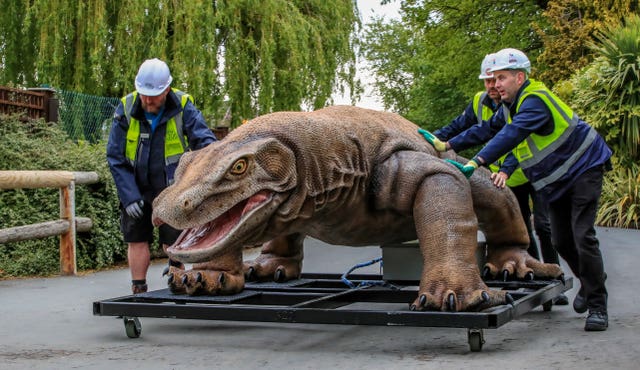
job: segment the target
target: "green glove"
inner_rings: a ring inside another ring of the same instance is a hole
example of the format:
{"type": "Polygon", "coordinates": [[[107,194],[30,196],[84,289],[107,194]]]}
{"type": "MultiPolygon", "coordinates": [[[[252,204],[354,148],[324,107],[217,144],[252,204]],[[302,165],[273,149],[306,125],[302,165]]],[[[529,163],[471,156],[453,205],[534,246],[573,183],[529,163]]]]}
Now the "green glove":
{"type": "Polygon", "coordinates": [[[446,159],[446,161],[452,164],[458,168],[467,178],[471,177],[473,173],[478,167],[478,163],[477,161],[473,159],[469,161],[464,165],[461,164],[455,161],[450,159],[446,159]]]}
{"type": "Polygon", "coordinates": [[[423,135],[423,136],[437,151],[442,152],[447,151],[446,145],[445,142],[444,142],[440,140],[431,133],[428,131],[421,128],[419,128],[417,132],[423,135]]]}

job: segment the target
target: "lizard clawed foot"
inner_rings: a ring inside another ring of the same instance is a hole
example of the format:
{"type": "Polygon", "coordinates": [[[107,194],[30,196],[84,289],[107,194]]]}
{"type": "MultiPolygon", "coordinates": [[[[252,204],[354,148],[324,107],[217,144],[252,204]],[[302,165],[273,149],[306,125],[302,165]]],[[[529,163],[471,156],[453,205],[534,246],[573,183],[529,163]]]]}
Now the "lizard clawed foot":
{"type": "Polygon", "coordinates": [[[290,280],[299,278],[301,273],[301,260],[297,258],[277,257],[273,256],[261,255],[253,261],[247,262],[244,265],[244,275],[247,281],[265,281],[272,280],[276,282],[284,282],[290,280]]]}
{"type": "Polygon", "coordinates": [[[227,271],[201,270],[191,270],[185,271],[171,266],[167,275],[168,277],[167,283],[171,292],[175,294],[180,294],[197,295],[201,294],[210,295],[228,295],[237,293],[243,290],[245,280],[243,273],[234,273],[227,271]]]}
{"type": "Polygon", "coordinates": [[[525,250],[517,248],[505,248],[505,249],[492,250],[482,271],[482,277],[484,280],[489,279],[498,279],[503,281],[512,280],[519,280],[530,281],[536,278],[547,279],[561,279],[564,275],[562,270],[559,265],[543,263],[532,257],[525,250]]]}
{"type": "Polygon", "coordinates": [[[447,290],[439,299],[437,296],[427,292],[422,292],[410,306],[410,310],[415,311],[423,311],[432,310],[453,312],[466,311],[478,311],[490,307],[503,304],[511,304],[514,300],[509,294],[502,291],[496,291],[480,289],[476,289],[463,299],[451,290],[447,290]]]}

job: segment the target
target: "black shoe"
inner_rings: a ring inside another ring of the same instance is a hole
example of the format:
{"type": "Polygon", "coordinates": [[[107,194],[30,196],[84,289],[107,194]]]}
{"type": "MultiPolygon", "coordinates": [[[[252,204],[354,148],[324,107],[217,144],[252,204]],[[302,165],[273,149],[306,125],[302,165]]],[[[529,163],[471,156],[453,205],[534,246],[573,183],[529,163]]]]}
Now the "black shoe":
{"type": "Polygon", "coordinates": [[[147,292],[148,287],[147,284],[133,284],[132,287],[132,293],[135,294],[143,293],[147,292]]]}
{"type": "Polygon", "coordinates": [[[606,312],[596,311],[590,311],[585,324],[584,331],[605,331],[608,327],[608,316],[606,312]]]}
{"type": "Polygon", "coordinates": [[[564,294],[560,294],[552,300],[553,305],[567,305],[569,304],[569,300],[567,296],[564,294]]]}
{"type": "Polygon", "coordinates": [[[586,299],[584,296],[584,291],[582,286],[576,295],[573,302],[573,308],[575,312],[579,313],[583,313],[587,311],[587,304],[586,299]]]}

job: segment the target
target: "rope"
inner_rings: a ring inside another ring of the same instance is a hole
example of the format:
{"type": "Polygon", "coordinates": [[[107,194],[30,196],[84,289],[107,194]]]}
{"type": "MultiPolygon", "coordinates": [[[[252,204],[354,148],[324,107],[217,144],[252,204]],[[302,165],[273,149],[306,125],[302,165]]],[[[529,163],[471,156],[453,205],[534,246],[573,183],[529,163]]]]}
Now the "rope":
{"type": "Polygon", "coordinates": [[[352,289],[365,286],[384,286],[389,287],[393,289],[399,289],[399,288],[383,280],[363,280],[357,285],[346,277],[352,272],[357,269],[375,264],[376,263],[380,262],[380,270],[382,270],[382,257],[378,257],[378,258],[365,262],[357,264],[352,267],[346,272],[341,276],[341,281],[352,289]]]}

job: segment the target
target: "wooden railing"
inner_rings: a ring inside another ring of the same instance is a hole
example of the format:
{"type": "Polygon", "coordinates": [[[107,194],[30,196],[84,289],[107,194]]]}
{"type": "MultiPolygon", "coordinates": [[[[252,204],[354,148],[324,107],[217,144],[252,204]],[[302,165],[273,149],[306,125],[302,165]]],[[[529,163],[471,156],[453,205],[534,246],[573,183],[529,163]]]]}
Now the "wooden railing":
{"type": "Polygon", "coordinates": [[[75,184],[89,184],[96,183],[99,179],[96,172],[44,171],[0,171],[0,189],[37,188],[49,188],[56,187],[60,188],[60,219],[36,224],[0,229],[0,243],[6,243],[60,235],[60,269],[62,275],[73,275],[77,274],[76,257],[76,232],[89,231],[93,225],[90,218],[75,217],[75,184]]]}

